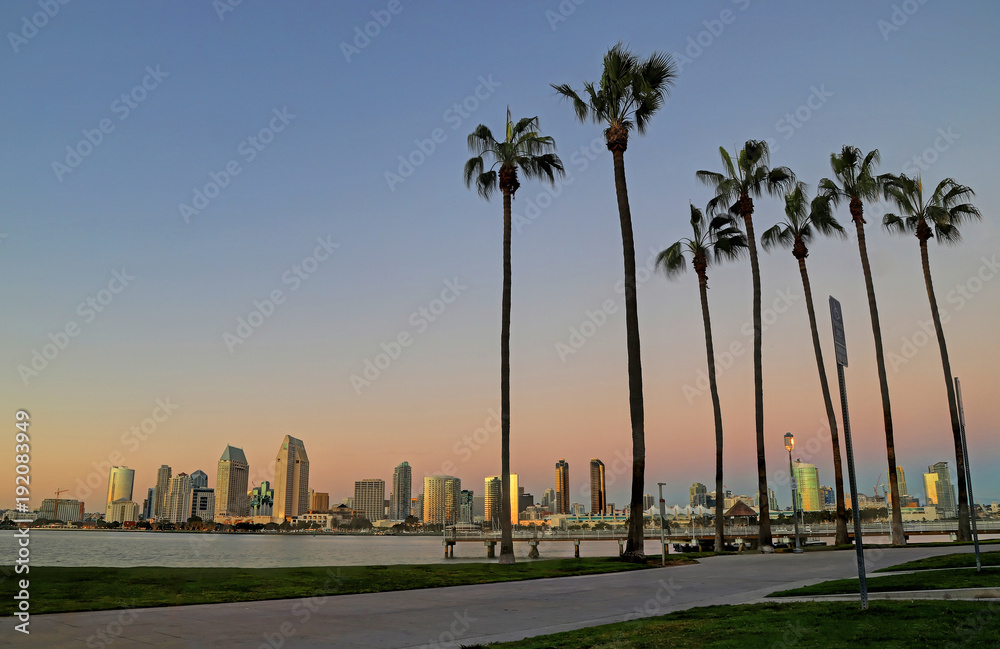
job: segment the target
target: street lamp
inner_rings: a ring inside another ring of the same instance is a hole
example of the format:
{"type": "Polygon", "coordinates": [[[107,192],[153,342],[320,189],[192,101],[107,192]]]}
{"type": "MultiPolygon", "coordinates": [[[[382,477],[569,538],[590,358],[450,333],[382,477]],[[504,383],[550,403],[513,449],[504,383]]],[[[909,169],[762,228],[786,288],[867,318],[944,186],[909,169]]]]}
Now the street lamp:
{"type": "Polygon", "coordinates": [[[660,523],[661,541],[662,565],[666,566],[667,551],[665,543],[664,521],[665,515],[665,503],[662,492],[662,487],[666,484],[661,482],[662,483],[657,483],[659,490],[659,501],[660,523]]]}
{"type": "Polygon", "coordinates": [[[784,435],[784,445],[789,457],[789,475],[791,480],[791,484],[794,524],[795,542],[794,553],[802,553],[800,545],[798,519],[796,490],[796,479],[793,471],[791,453],[794,448],[794,437],[792,433],[788,432],[784,435]]]}

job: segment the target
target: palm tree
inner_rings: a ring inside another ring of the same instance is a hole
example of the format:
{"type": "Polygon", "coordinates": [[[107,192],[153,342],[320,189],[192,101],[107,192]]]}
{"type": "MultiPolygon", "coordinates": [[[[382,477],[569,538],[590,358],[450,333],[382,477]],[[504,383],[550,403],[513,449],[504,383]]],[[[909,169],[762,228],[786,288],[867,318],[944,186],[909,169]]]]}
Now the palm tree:
{"type": "Polygon", "coordinates": [[[762,235],[762,243],[765,251],[779,245],[791,249],[793,256],[797,259],[803,286],[814,351],[832,442],[836,497],[836,530],[835,545],[848,544],[847,523],[842,468],[837,421],[825,369],[806,262],[809,252],[807,246],[812,240],[814,231],[829,236],[846,237],[843,227],[832,216],[830,200],[818,195],[811,203],[807,200],[805,183],[797,183],[795,189],[785,197],[785,208],[786,220],[765,231],[762,235]]]}
{"type": "Polygon", "coordinates": [[[835,205],[846,199],[856,228],[862,266],[866,287],[875,345],[877,368],[883,409],[891,503],[886,504],[892,510],[891,539],[893,546],[905,545],[900,506],[900,500],[890,401],[877,305],[867,251],[863,215],[863,201],[878,200],[882,192],[882,181],[874,173],[874,168],[880,161],[880,154],[876,148],[863,157],[858,147],[845,145],[840,154],[832,153],[830,159],[835,181],[824,177],[819,184],[819,191],[835,205]]]}
{"type": "Polygon", "coordinates": [[[553,138],[539,134],[538,117],[524,118],[514,123],[508,107],[505,140],[497,141],[487,126],[479,124],[468,137],[468,148],[476,155],[465,162],[464,179],[467,187],[475,186],[480,196],[488,200],[498,188],[503,197],[504,222],[503,231],[503,276],[501,330],[501,542],[499,564],[514,564],[511,524],[510,458],[510,348],[511,274],[511,203],[519,186],[518,169],[528,178],[538,177],[554,185],[556,173],[565,174],[562,162],[554,152],[555,144],[553,138]],[[486,158],[492,159],[492,164],[486,168],[486,158]]]}
{"type": "Polygon", "coordinates": [[[637,309],[635,255],[631,216],[628,198],[624,161],[630,131],[634,128],[643,135],[650,119],[662,105],[670,87],[676,82],[677,68],[670,55],[658,52],[641,61],[619,42],[606,53],[603,60],[603,72],[597,86],[590,82],[584,82],[585,100],[567,84],[551,85],[562,97],[571,101],[578,121],[608,124],[604,132],[607,147],[613,155],[615,186],[622,233],[630,410],[633,452],[632,479],[628,538],[624,556],[627,560],[642,561],[645,557],[643,549],[643,507],[645,455],[644,422],[640,344],[637,309]]]}
{"type": "Polygon", "coordinates": [[[711,262],[737,259],[747,247],[746,238],[730,216],[720,216],[709,222],[700,210],[691,205],[690,223],[693,229],[693,237],[679,240],[658,255],[656,265],[673,278],[686,270],[685,251],[692,256],[691,262],[698,277],[706,343],[708,374],[714,414],[716,442],[716,476],[715,551],[722,552],[724,545],[724,526],[723,509],[725,488],[723,482],[723,424],[716,378],[716,368],[708,298],[708,286],[707,269],[711,262]]]}
{"type": "Polygon", "coordinates": [[[769,168],[769,150],[765,141],[747,140],[735,163],[725,148],[719,147],[725,173],[698,171],[695,176],[715,190],[716,194],[707,207],[712,215],[727,212],[739,215],[743,220],[746,230],[752,275],[753,299],[755,402],[759,504],[759,547],[763,552],[773,548],[770,529],[770,509],[768,493],[764,439],[762,355],[761,289],[758,256],[752,218],[754,209],[752,197],[759,197],[765,192],[772,195],[780,195],[789,190],[794,183],[794,174],[786,167],[769,168]]]}
{"type": "Polygon", "coordinates": [[[966,472],[957,404],[952,373],[930,270],[927,241],[935,236],[940,244],[955,244],[961,240],[959,226],[971,219],[981,219],[980,211],[973,205],[963,201],[975,195],[972,190],[950,178],[943,179],[925,202],[920,178],[910,178],[905,175],[883,175],[884,193],[887,200],[892,200],[898,208],[899,214],[886,214],[883,219],[883,226],[891,232],[915,234],[919,243],[924,279],[946,379],[948,401],[956,453],[956,472],[958,481],[959,511],[959,540],[966,541],[971,538],[966,472]]]}

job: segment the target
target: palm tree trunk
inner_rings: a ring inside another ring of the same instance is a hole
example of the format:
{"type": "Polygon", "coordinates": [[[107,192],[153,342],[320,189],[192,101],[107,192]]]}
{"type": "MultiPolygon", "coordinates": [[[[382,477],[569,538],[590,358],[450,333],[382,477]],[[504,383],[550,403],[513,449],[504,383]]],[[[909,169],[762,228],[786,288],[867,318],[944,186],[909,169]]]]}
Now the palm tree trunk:
{"type": "MultiPolygon", "coordinates": [[[[758,547],[762,551],[773,547],[770,525],[770,505],[768,495],[768,490],[764,436],[763,388],[762,367],[761,287],[758,256],[752,218],[753,209],[741,209],[746,229],[752,274],[753,294],[753,321],[754,331],[753,354],[754,365],[755,411],[758,475],[759,525],[758,547]]],[[[749,206],[750,197],[743,196],[740,202],[749,206]]]]}
{"type": "MultiPolygon", "coordinates": [[[[880,327],[876,300],[867,252],[862,207],[861,203],[852,198],[851,211],[857,230],[858,242],[866,287],[876,351],[876,358],[884,418],[891,502],[886,504],[891,510],[891,541],[893,546],[902,546],[906,544],[901,517],[900,499],[894,443],[891,410],[880,327]]],[[[852,503],[852,507],[857,507],[858,503],[852,503]]]]}
{"type": "Polygon", "coordinates": [[[624,148],[616,147],[612,150],[616,191],[623,241],[625,299],[630,412],[632,428],[633,459],[629,527],[627,543],[623,558],[632,561],[644,561],[644,521],[642,505],[645,459],[644,421],[640,345],[636,292],[636,272],[634,243],[624,164],[624,148]]]}
{"type": "Polygon", "coordinates": [[[503,261],[502,321],[501,332],[501,523],[501,536],[499,564],[515,564],[512,536],[510,478],[510,325],[511,299],[511,194],[509,190],[503,191],[504,210],[503,261]]]}
{"type": "Polygon", "coordinates": [[[724,548],[724,519],[723,515],[724,495],[723,470],[723,426],[721,408],[716,378],[716,368],[707,289],[707,276],[704,270],[698,272],[700,294],[705,332],[708,372],[713,407],[716,441],[716,495],[715,518],[715,552],[721,552],[724,548]]]}
{"type": "Polygon", "coordinates": [[[802,281],[817,366],[820,378],[821,388],[830,429],[833,454],[836,497],[836,528],[835,545],[843,545],[848,543],[847,526],[847,519],[843,481],[842,468],[837,422],[826,373],[818,331],[811,290],[804,256],[798,259],[799,268],[802,281]]]}
{"type": "Polygon", "coordinates": [[[926,238],[920,237],[920,251],[925,282],[937,338],[940,350],[947,387],[947,393],[956,454],[956,476],[958,483],[958,512],[959,518],[958,541],[971,541],[971,531],[969,513],[969,502],[967,488],[966,469],[961,440],[961,432],[953,380],[943,329],[932,282],[926,238]]]}

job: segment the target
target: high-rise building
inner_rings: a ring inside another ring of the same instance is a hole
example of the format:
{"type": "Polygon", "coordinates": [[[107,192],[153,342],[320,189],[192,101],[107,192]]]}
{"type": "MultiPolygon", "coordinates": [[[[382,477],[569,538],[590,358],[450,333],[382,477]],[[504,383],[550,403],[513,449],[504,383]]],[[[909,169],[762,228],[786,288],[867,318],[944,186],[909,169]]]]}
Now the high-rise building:
{"type": "Polygon", "coordinates": [[[424,496],[422,492],[416,496],[411,498],[410,515],[416,518],[422,522],[424,496]]]}
{"type": "Polygon", "coordinates": [[[329,500],[329,492],[313,492],[310,509],[315,512],[325,512],[330,509],[329,500]]]}
{"type": "Polygon", "coordinates": [[[155,493],[156,498],[153,509],[153,518],[156,520],[166,518],[166,500],[169,489],[169,485],[172,474],[172,470],[170,466],[164,464],[158,469],[157,474],[156,492],[155,493]]]}
{"type": "Polygon", "coordinates": [[[821,485],[819,488],[819,495],[821,508],[824,510],[836,510],[836,497],[835,490],[829,486],[821,485]]]}
{"type": "Polygon", "coordinates": [[[200,470],[196,470],[190,474],[192,484],[195,489],[208,487],[208,475],[204,472],[200,470]]]}
{"type": "Polygon", "coordinates": [[[521,513],[525,512],[527,508],[535,505],[534,496],[530,493],[525,493],[523,487],[520,487],[520,492],[517,499],[518,505],[518,511],[519,519],[521,513]]]}
{"type": "Polygon", "coordinates": [[[276,457],[274,495],[274,517],[282,521],[292,517],[307,513],[309,508],[309,460],[302,441],[287,434],[282,442],[276,457]]]}
{"type": "Polygon", "coordinates": [[[107,505],[105,520],[107,523],[118,522],[123,524],[130,522],[135,523],[138,519],[139,509],[137,503],[124,498],[120,498],[113,501],[107,505]]]}
{"type": "Polygon", "coordinates": [[[410,514],[410,506],[412,495],[412,473],[410,465],[404,461],[395,467],[393,474],[392,487],[392,493],[390,499],[390,519],[402,521],[410,514]]]}
{"type": "Polygon", "coordinates": [[[590,480],[591,502],[591,514],[597,515],[598,514],[603,515],[607,509],[607,499],[605,479],[605,466],[603,462],[596,458],[590,460],[590,480]]]}
{"type": "MultiPolygon", "coordinates": [[[[496,519],[498,527],[500,521],[502,496],[501,487],[502,482],[499,476],[490,476],[485,479],[485,487],[486,499],[485,503],[486,515],[486,521],[492,522],[496,519]]],[[[518,474],[510,473],[509,498],[511,510],[511,524],[517,524],[518,520],[519,489],[518,484],[518,474]]]]}
{"type": "Polygon", "coordinates": [[[656,502],[652,494],[643,494],[643,511],[648,510],[653,507],[656,502]]]}
{"type": "Polygon", "coordinates": [[[691,507],[695,507],[699,506],[706,507],[708,506],[707,497],[708,491],[706,485],[695,482],[689,489],[689,504],[691,507]]]}
{"type": "Polygon", "coordinates": [[[143,501],[142,517],[147,520],[153,519],[153,511],[155,504],[155,495],[156,491],[154,487],[150,487],[147,491],[147,498],[143,501]]]}
{"type": "Polygon", "coordinates": [[[486,509],[485,505],[486,497],[482,494],[474,494],[472,506],[473,507],[472,518],[473,523],[485,521],[485,515],[486,509]]]}
{"type": "Polygon", "coordinates": [[[260,485],[253,488],[250,493],[250,516],[273,516],[274,492],[270,485],[269,481],[263,481],[260,485]]]}
{"type": "Polygon", "coordinates": [[[424,524],[453,525],[459,521],[461,485],[460,479],[454,476],[434,475],[424,477],[424,507],[423,518],[424,524]]]}
{"type": "Polygon", "coordinates": [[[43,500],[39,508],[37,519],[60,520],[67,523],[72,522],[78,522],[82,521],[83,517],[84,502],[74,499],[48,498],[43,500]]]}
{"type": "Polygon", "coordinates": [[[247,495],[249,478],[249,465],[243,450],[228,444],[218,462],[217,479],[215,491],[216,498],[214,515],[218,518],[227,517],[242,517],[249,515],[249,507],[247,495]]]}
{"type": "Polygon", "coordinates": [[[355,488],[353,502],[353,508],[362,512],[367,520],[372,522],[385,519],[384,497],[385,485],[384,479],[370,478],[355,482],[355,488]]]}
{"type": "Polygon", "coordinates": [[[215,489],[204,487],[193,487],[192,493],[191,518],[196,516],[205,522],[209,522],[214,521],[215,489]]]}
{"type": "Polygon", "coordinates": [[[459,523],[472,523],[474,519],[474,501],[475,497],[473,491],[464,489],[460,491],[459,502],[459,523]]]}
{"type": "Polygon", "coordinates": [[[123,499],[127,501],[132,501],[133,493],[134,470],[124,466],[112,466],[109,472],[109,478],[106,505],[110,505],[117,500],[123,499]]]}
{"type": "Polygon", "coordinates": [[[951,482],[948,462],[939,462],[928,467],[928,473],[924,474],[925,497],[928,505],[935,505],[941,509],[944,517],[955,517],[957,509],[954,488],[951,482]]]}
{"type": "Polygon", "coordinates": [[[793,465],[793,472],[796,482],[796,496],[799,509],[803,511],[818,511],[822,510],[819,497],[819,490],[818,471],[815,465],[802,462],[798,459],[793,465]]]}
{"type": "MultiPolygon", "coordinates": [[[[897,465],[896,470],[898,487],[898,491],[905,507],[908,504],[909,500],[907,487],[903,468],[897,465]]],[[[889,471],[887,467],[886,489],[888,490],[890,485],[889,478],[889,471]]],[[[888,497],[891,499],[891,492],[888,497]]]]}
{"type": "Polygon", "coordinates": [[[556,464],[556,483],[554,511],[555,514],[568,514],[570,506],[569,465],[565,459],[560,459],[556,464]]]}
{"type": "Polygon", "coordinates": [[[191,515],[193,490],[189,474],[182,472],[171,478],[167,495],[166,510],[165,518],[171,523],[182,523],[187,522],[191,515]]]}
{"type": "Polygon", "coordinates": [[[549,513],[555,513],[555,508],[556,494],[555,490],[551,488],[546,488],[543,493],[541,503],[542,507],[547,509],[549,513]]]}

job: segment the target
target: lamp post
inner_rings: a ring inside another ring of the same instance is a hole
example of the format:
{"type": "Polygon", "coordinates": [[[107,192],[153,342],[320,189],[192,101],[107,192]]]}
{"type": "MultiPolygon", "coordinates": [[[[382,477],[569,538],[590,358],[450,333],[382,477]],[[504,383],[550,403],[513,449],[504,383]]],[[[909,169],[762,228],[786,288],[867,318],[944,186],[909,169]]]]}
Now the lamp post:
{"type": "Polygon", "coordinates": [[[662,494],[662,487],[666,484],[661,482],[658,485],[660,522],[662,565],[666,566],[667,551],[665,543],[664,519],[665,517],[665,501],[662,494]]]}
{"type": "Polygon", "coordinates": [[[788,432],[784,436],[784,446],[788,452],[789,460],[789,472],[791,484],[794,524],[795,544],[794,553],[801,553],[799,534],[798,517],[796,491],[796,479],[793,471],[791,453],[794,448],[794,437],[792,433],[788,432]]]}

